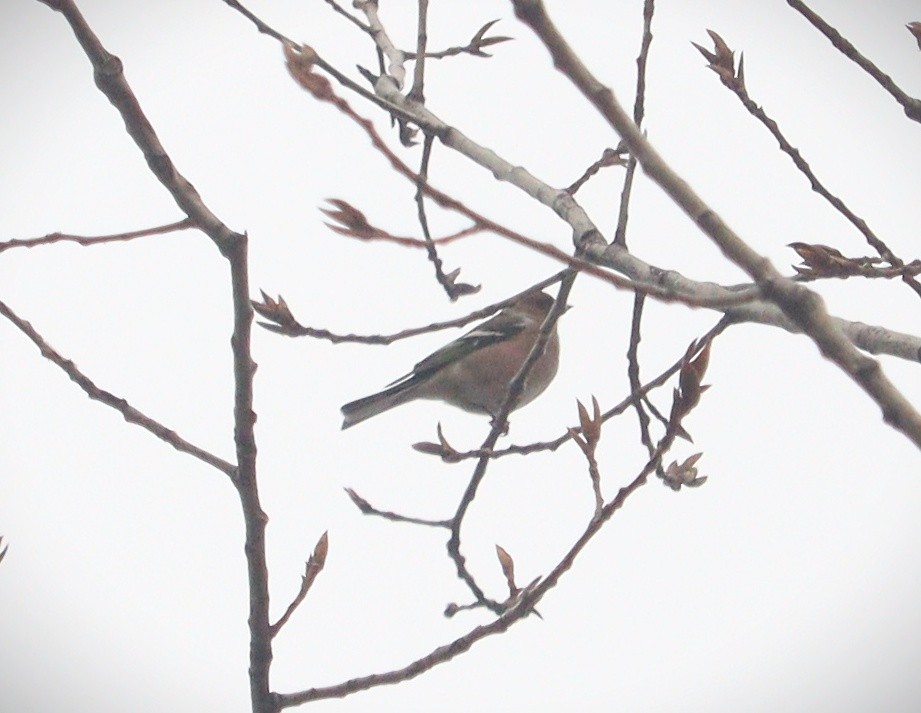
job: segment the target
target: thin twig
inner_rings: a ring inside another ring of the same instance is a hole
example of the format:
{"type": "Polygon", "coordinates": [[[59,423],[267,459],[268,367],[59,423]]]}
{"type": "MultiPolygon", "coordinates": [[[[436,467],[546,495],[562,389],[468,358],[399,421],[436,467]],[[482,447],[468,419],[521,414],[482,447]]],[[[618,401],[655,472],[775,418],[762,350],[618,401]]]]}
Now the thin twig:
{"type": "MultiPolygon", "coordinates": [[[[428,180],[428,170],[433,138],[427,133],[425,137],[416,186],[415,200],[417,207],[417,215],[424,238],[424,243],[428,257],[434,268],[436,279],[451,300],[455,301],[461,296],[477,292],[480,288],[464,283],[455,282],[461,269],[454,270],[450,274],[446,274],[443,269],[443,263],[439,255],[430,231],[425,206],[425,194],[424,187],[428,180]]],[[[419,76],[417,72],[417,81],[419,76]]]]}
{"type": "MultiPolygon", "coordinates": [[[[64,15],[93,66],[96,85],[119,112],[128,132],[142,152],[150,169],[170,193],[180,208],[217,246],[230,265],[234,327],[231,342],[235,391],[234,402],[234,441],[237,459],[234,482],[239,494],[245,526],[244,548],[249,576],[250,686],[253,713],[273,713],[278,710],[269,686],[269,672],[272,659],[272,646],[269,619],[268,576],[265,547],[265,529],[267,518],[260,505],[256,477],[255,414],[253,410],[253,376],[255,368],[250,349],[252,317],[249,295],[246,236],[231,230],[206,206],[192,184],[176,169],[142,110],[123,73],[121,61],[106,50],[90,28],[72,0],[41,0],[64,15]]],[[[258,19],[250,16],[260,29],[279,39],[285,38],[259,25],[258,19]]]]}
{"type": "MultiPolygon", "coordinates": [[[[640,395],[641,378],[640,373],[639,348],[645,297],[642,293],[635,293],[631,320],[630,339],[627,355],[627,372],[631,393],[636,394],[633,406],[637,415],[641,441],[645,445],[650,456],[654,453],[654,447],[649,428],[650,420],[646,408],[647,400],[640,395]]],[[[643,16],[643,33],[640,50],[636,60],[637,68],[637,77],[633,116],[636,126],[641,128],[645,110],[646,69],[652,39],[651,25],[654,14],[654,0],[645,0],[643,16]]],[[[637,161],[631,156],[628,163],[621,194],[617,227],[615,231],[614,244],[627,248],[627,226],[630,202],[637,161]]]]}
{"type": "MultiPolygon", "coordinates": [[[[653,35],[651,29],[654,12],[654,0],[644,0],[643,31],[640,50],[637,57],[637,77],[633,116],[634,122],[638,127],[642,126],[645,110],[646,70],[653,35]]],[[[631,155],[627,164],[621,196],[617,226],[613,243],[626,248],[627,244],[626,235],[630,200],[637,162],[631,155]]]]}
{"type": "Polygon", "coordinates": [[[382,510],[373,506],[364,498],[351,488],[345,488],[346,493],[363,514],[372,515],[396,522],[401,522],[432,527],[451,528],[451,520],[433,520],[404,515],[391,511],[382,510]]]}
{"type": "Polygon", "coordinates": [[[38,238],[22,239],[14,239],[0,243],[0,253],[8,249],[20,247],[31,248],[61,242],[74,242],[83,246],[91,246],[106,243],[132,240],[133,239],[183,230],[195,227],[191,219],[187,218],[167,225],[103,236],[81,236],[56,232],[38,238]]]}
{"type": "MultiPolygon", "coordinates": [[[[717,53],[712,53],[696,46],[711,62],[710,66],[720,78],[722,83],[738,98],[748,112],[760,122],[771,134],[778,143],[780,148],[789,158],[810,183],[812,190],[821,196],[859,231],[880,256],[898,270],[903,270],[906,264],[893,253],[886,243],[880,239],[861,217],[857,216],[839,197],[831,193],[819,179],[799,150],[792,146],[775,120],[768,115],[764,108],[751,98],[745,84],[741,59],[737,72],[734,66],[732,53],[728,53],[728,46],[718,34],[709,31],[717,47],[717,53]]],[[[903,281],[921,298],[921,285],[908,273],[903,271],[899,273],[903,281]]]]}
{"type": "Polygon", "coordinates": [[[792,322],[811,338],[824,356],[832,361],[854,381],[880,407],[884,421],[910,439],[916,447],[921,448],[921,415],[885,375],[877,361],[859,352],[827,312],[820,297],[800,284],[784,277],[763,257],[746,244],[658,154],[623,109],[610,89],[601,84],[587,69],[553,24],[540,0],[513,0],[516,15],[536,33],[550,53],[555,66],[576,85],[622,138],[645,171],[721,250],[735,264],[742,268],[756,282],[764,297],[777,305],[792,322]]]}
{"type": "Polygon", "coordinates": [[[286,624],[297,608],[304,600],[319,573],[323,570],[328,552],[328,532],[324,532],[320,538],[305,565],[305,572],[298,592],[283,614],[276,623],[272,624],[270,628],[270,634],[274,638],[286,624]]]}
{"type": "Polygon", "coordinates": [[[515,295],[455,319],[407,329],[387,335],[372,335],[338,334],[327,330],[304,326],[297,322],[291,314],[283,300],[273,300],[264,295],[264,303],[253,303],[259,314],[267,319],[272,319],[274,323],[259,322],[267,329],[291,337],[307,336],[327,340],[333,343],[358,343],[387,345],[399,340],[441,330],[465,326],[471,322],[490,316],[499,310],[512,304],[525,295],[537,289],[542,289],[559,281],[564,273],[560,272],[531,285],[515,295]]]}
{"type": "Polygon", "coordinates": [[[237,478],[236,468],[230,463],[194,445],[180,436],[175,432],[130,405],[126,400],[98,387],[92,380],[81,372],[72,361],[67,359],[49,345],[30,323],[19,317],[8,305],[0,300],[0,312],[33,342],[39,349],[42,355],[57,366],[92,399],[100,402],[120,412],[126,421],[139,426],[170,445],[177,450],[188,454],[228,475],[232,480],[237,478]]]}
{"type": "MultiPolygon", "coordinates": [[[[515,376],[511,381],[502,404],[493,418],[491,429],[481,446],[482,450],[488,453],[492,451],[499,437],[508,429],[508,415],[521,395],[527,375],[543,353],[558,320],[565,310],[569,294],[577,273],[573,271],[567,271],[564,275],[554,304],[540,328],[538,336],[528,356],[515,376]]],[[[478,459],[466,488],[460,500],[452,521],[451,536],[447,544],[448,555],[455,564],[458,575],[468,586],[476,600],[497,613],[501,611],[501,604],[487,598],[466,566],[466,559],[460,551],[460,533],[466,513],[473,501],[479,486],[484,478],[491,459],[487,454],[478,459]]]]}
{"type": "Polygon", "coordinates": [[[802,15],[815,27],[843,54],[859,66],[883,87],[903,108],[906,115],[913,120],[921,122],[921,100],[914,98],[907,94],[897,86],[890,76],[881,71],[875,64],[864,56],[845,38],[832,26],[800,0],[787,0],[788,4],[802,15]]]}
{"type": "MultiPolygon", "coordinates": [[[[427,24],[428,0],[418,0],[417,43],[415,55],[416,59],[413,76],[413,84],[407,96],[410,100],[423,104],[425,103],[424,84],[424,79],[427,39],[427,24]]],[[[428,135],[425,140],[430,143],[431,139],[428,135]]]]}
{"type": "Polygon", "coordinates": [[[334,0],[324,0],[333,10],[344,17],[364,32],[368,34],[371,34],[371,29],[357,18],[352,15],[345,10],[334,0]]]}

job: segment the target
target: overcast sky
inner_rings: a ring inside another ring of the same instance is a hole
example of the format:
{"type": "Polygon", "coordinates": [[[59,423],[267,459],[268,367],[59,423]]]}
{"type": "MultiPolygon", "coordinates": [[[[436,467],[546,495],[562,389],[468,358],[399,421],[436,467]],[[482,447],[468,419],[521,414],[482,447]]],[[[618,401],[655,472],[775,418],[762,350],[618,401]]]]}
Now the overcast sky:
{"type": "MultiPolygon", "coordinates": [[[[628,500],[529,619],[412,681],[310,706],[309,711],[809,711],[921,711],[921,474],[917,449],[882,422],[878,408],[807,340],[775,328],[747,324],[730,329],[714,345],[705,399],[685,424],[695,443],[678,442],[668,461],[703,451],[704,487],[674,493],[655,479],[628,500]]],[[[0,711],[249,711],[246,571],[239,501],[227,478],[157,440],[86,395],[5,319],[0,327],[0,533],[10,550],[0,566],[0,711]]],[[[164,2],[78,2],[102,43],[123,61],[127,79],[171,158],[221,221],[249,234],[251,290],[283,295],[300,322],[342,333],[387,333],[461,315],[510,295],[559,270],[559,265],[487,234],[444,248],[444,264],[483,291],[452,305],[435,282],[423,252],[339,237],[323,225],[326,198],[348,200],[393,234],[418,235],[412,186],[394,175],[358,128],[296,87],[284,68],[280,46],[219,0],[164,2]]],[[[450,517],[474,465],[449,465],[409,449],[442,425],[453,446],[474,449],[487,433],[487,420],[434,402],[411,404],[341,433],[339,405],[380,389],[458,332],[448,331],[379,347],[285,338],[254,328],[260,491],[267,514],[273,619],[297,592],[304,561],[323,531],[330,531],[329,559],[308,598],[275,642],[272,688],[289,692],[398,668],[490,619],[483,611],[443,617],[445,605],[470,601],[445,552],[445,532],[361,515],[342,490],[350,486],[380,508],[435,520],[450,517]]],[[[746,85],[825,182],[906,262],[918,257],[921,126],[784,2],[659,3],[654,20],[644,129],[662,155],[750,245],[792,275],[792,241],[830,244],[848,255],[872,254],[861,235],[818,196],[694,50],[712,28],[745,57],[746,85]]],[[[190,231],[89,248],[63,244],[0,253],[0,297],[90,378],[199,446],[232,460],[231,305],[227,265],[207,236],[190,231]]],[[[93,236],[151,227],[182,218],[92,79],[91,67],[62,16],[35,0],[0,5],[0,242],[62,232],[93,236]]],[[[429,46],[464,44],[485,21],[500,19],[491,32],[515,37],[486,59],[463,56],[429,63],[425,95],[431,112],[553,187],[570,185],[618,137],[549,62],[547,53],[505,2],[431,3],[429,46]]],[[[520,584],[547,573],[585,527],[594,502],[583,457],[571,443],[557,452],[494,462],[466,521],[462,543],[469,565],[494,599],[506,593],[494,546],[512,554],[520,584]]],[[[581,276],[560,327],[563,347],[559,376],[542,398],[513,415],[508,444],[555,438],[577,422],[575,399],[611,406],[628,394],[625,358],[633,296],[581,276]]],[[[638,258],[696,280],[735,284],[747,280],[649,180],[638,174],[627,239],[638,258]]],[[[643,3],[549,2],[550,11],[588,66],[632,108],[643,3]]],[[[824,2],[812,5],[910,94],[921,95],[921,53],[903,25],[921,18],[918,2],[824,2]]],[[[569,226],[516,189],[436,143],[431,181],[492,219],[564,250],[572,249],[569,226]]],[[[370,41],[320,0],[253,0],[249,7],[285,35],[306,43],[360,82],[355,66],[377,67],[370,41]]],[[[918,297],[897,280],[814,284],[834,315],[920,335],[918,297]]],[[[641,354],[645,379],[669,365],[719,318],[711,311],[649,302],[641,354]]],[[[644,466],[634,413],[609,423],[597,456],[609,498],[644,466]]],[[[623,169],[607,168],[576,196],[608,239],[612,240],[623,169]]],[[[381,16],[399,47],[414,45],[414,3],[381,0],[381,16]]],[[[403,149],[384,114],[336,86],[410,165],[418,165],[421,148],[403,149]]],[[[909,399],[921,405],[919,365],[882,356],[883,368],[909,399]]],[[[431,209],[435,235],[466,226],[458,216],[431,209]]],[[[652,397],[663,412],[670,406],[671,384],[652,397]]]]}

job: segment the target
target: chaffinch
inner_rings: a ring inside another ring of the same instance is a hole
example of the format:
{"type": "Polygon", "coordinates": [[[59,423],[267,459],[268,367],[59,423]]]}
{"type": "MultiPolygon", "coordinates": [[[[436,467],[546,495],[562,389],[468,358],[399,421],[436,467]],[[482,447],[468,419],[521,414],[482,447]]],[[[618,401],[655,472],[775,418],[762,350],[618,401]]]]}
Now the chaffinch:
{"type": "MultiPolygon", "coordinates": [[[[554,299],[541,291],[526,295],[485,322],[417,363],[410,373],[393,382],[383,391],[346,404],[341,408],[344,418],[342,429],[348,428],[375,415],[415,399],[430,399],[441,400],[470,412],[487,414],[495,418],[506,396],[509,384],[526,359],[537,339],[540,327],[553,305],[554,299]]],[[[559,355],[559,340],[555,325],[543,352],[528,374],[520,397],[514,408],[519,408],[532,401],[546,389],[557,372],[559,355]]]]}

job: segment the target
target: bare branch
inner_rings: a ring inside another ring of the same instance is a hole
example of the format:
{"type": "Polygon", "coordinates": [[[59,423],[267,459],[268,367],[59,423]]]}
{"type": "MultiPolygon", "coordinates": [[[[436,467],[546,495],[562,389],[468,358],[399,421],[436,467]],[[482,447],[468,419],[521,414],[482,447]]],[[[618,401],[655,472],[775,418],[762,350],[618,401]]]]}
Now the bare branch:
{"type": "MultiPolygon", "coordinates": [[[[425,52],[424,57],[428,59],[441,59],[462,54],[469,54],[476,57],[487,58],[493,56],[484,51],[485,47],[510,41],[514,38],[503,36],[495,36],[487,37],[486,32],[500,20],[493,20],[484,24],[474,35],[469,43],[464,46],[455,46],[444,50],[433,52],[425,52]]],[[[415,59],[421,56],[419,52],[405,52],[406,59],[415,59]]]]}
{"type": "Polygon", "coordinates": [[[120,113],[129,134],[143,153],[149,167],[183,211],[217,246],[230,265],[234,331],[231,337],[234,380],[234,438],[237,460],[233,481],[239,494],[246,530],[244,547],[249,575],[250,689],[254,713],[269,713],[277,710],[269,688],[269,670],[272,658],[269,610],[268,577],[265,548],[265,527],[267,518],[260,505],[256,477],[255,414],[253,410],[253,377],[255,370],[250,347],[252,312],[249,300],[247,241],[246,235],[232,231],[207,208],[190,182],[178,172],[163,148],[124,76],[121,61],[106,50],[90,28],[72,0],[42,0],[66,18],[93,67],[97,86],[120,113]]]}
{"type": "Polygon", "coordinates": [[[39,238],[25,239],[14,239],[0,243],[0,252],[12,248],[22,247],[29,248],[61,242],[74,242],[83,246],[91,246],[106,243],[132,240],[137,238],[183,230],[195,227],[191,219],[187,218],[180,221],[161,226],[105,236],[99,236],[87,237],[55,232],[39,238]]]}
{"type": "MultiPolygon", "coordinates": [[[[351,679],[342,683],[324,687],[318,687],[287,694],[277,694],[277,700],[280,708],[286,708],[317,700],[343,697],[353,693],[383,685],[390,685],[409,680],[467,651],[477,642],[489,636],[505,632],[514,624],[534,612],[534,608],[544,594],[556,585],[564,574],[570,569],[583,549],[633,493],[647,482],[648,475],[654,471],[674,440],[675,430],[669,429],[659,444],[656,452],[639,473],[629,484],[621,488],[613,499],[604,505],[600,513],[590,520],[585,530],[561,560],[546,577],[534,581],[514,598],[511,608],[503,608],[501,604],[494,603],[500,615],[489,624],[476,627],[466,634],[399,669],[351,679]]],[[[471,607],[455,607],[455,611],[471,607]]]]}
{"type": "Polygon", "coordinates": [[[827,312],[820,296],[784,277],[767,260],[749,247],[662,159],[618,103],[612,91],[598,82],[572,50],[550,20],[540,0],[513,0],[517,16],[534,30],[552,56],[555,66],[576,85],[625,141],[630,151],[647,173],[687,214],[730,260],[746,271],[757,283],[764,297],[773,302],[812,339],[824,356],[836,364],[878,404],[885,422],[903,434],[921,449],[921,415],[884,374],[877,361],[859,352],[827,312]]]}
{"type": "MultiPolygon", "coordinates": [[[[489,157],[499,158],[492,152],[476,145],[455,129],[436,119],[430,112],[414,113],[399,105],[405,99],[397,93],[397,104],[369,92],[311,51],[311,61],[347,88],[390,112],[415,122],[434,133],[446,144],[487,168],[502,180],[508,180],[536,199],[552,208],[574,228],[574,237],[581,242],[585,258],[594,264],[611,268],[628,276],[641,285],[652,285],[682,302],[688,295],[697,295],[687,302],[693,306],[705,306],[724,311],[732,320],[775,326],[794,333],[803,332],[802,327],[774,304],[760,300],[752,301],[752,286],[727,287],[690,280],[679,273],[647,264],[618,245],[605,245],[599,232],[582,209],[524,171],[502,161],[495,165],[485,160],[489,157]]],[[[872,354],[886,354],[913,361],[921,361],[921,338],[879,327],[833,318],[833,322],[859,348],[872,354]]],[[[540,250],[547,247],[554,258],[569,260],[570,265],[582,267],[576,259],[553,253],[553,248],[527,239],[480,216],[484,228],[540,250]]],[[[415,175],[388,151],[371,126],[364,126],[376,147],[381,149],[398,171],[406,170],[411,181],[415,175]]],[[[477,215],[457,202],[429,188],[426,193],[435,198],[442,207],[456,210],[472,218],[477,215]]],[[[582,268],[604,279],[604,275],[582,268]]],[[[367,122],[354,114],[353,120],[367,122]]],[[[320,329],[320,335],[329,334],[320,329]]]]}
{"type": "MultiPolygon", "coordinates": [[[[447,274],[443,270],[443,264],[430,233],[424,200],[425,193],[424,188],[428,180],[428,166],[431,154],[432,142],[432,135],[426,134],[424,142],[420,169],[416,186],[415,200],[417,205],[417,215],[425,239],[424,243],[429,260],[434,266],[436,279],[451,300],[455,301],[461,296],[473,294],[480,290],[480,286],[456,281],[460,273],[460,267],[447,274]]],[[[417,82],[413,87],[421,86],[421,76],[417,71],[417,82]]],[[[424,5],[426,0],[419,0],[424,5]]]]}
{"type": "Polygon", "coordinates": [[[487,317],[505,307],[509,306],[526,294],[546,287],[560,281],[563,273],[559,273],[527,287],[511,297],[475,311],[457,319],[434,323],[421,327],[410,328],[390,335],[375,335],[335,334],[326,330],[302,326],[293,316],[283,298],[273,299],[262,292],[263,303],[253,302],[254,308],[260,316],[273,322],[260,324],[271,331],[294,337],[307,336],[328,340],[333,343],[347,342],[386,345],[402,339],[445,329],[465,326],[471,322],[487,317]]]}
{"type": "Polygon", "coordinates": [[[787,0],[788,5],[800,13],[817,29],[843,54],[859,66],[883,87],[904,109],[906,116],[921,123],[921,100],[909,96],[897,86],[890,76],[881,71],[875,64],[864,56],[832,26],[800,0],[787,0]]]}
{"type": "Polygon", "coordinates": [[[188,454],[217,469],[235,480],[237,476],[236,468],[230,463],[192,444],[170,429],[130,405],[126,400],[100,388],[79,370],[73,362],[65,358],[50,346],[31,324],[18,316],[4,302],[0,301],[0,312],[33,342],[39,349],[42,355],[61,369],[92,399],[100,402],[120,412],[126,421],[139,426],[170,445],[177,450],[188,454]]]}
{"type": "Polygon", "coordinates": [[[72,0],[40,0],[62,14],[68,22],[93,67],[96,85],[119,112],[131,137],[142,152],[151,171],[170,193],[182,211],[224,251],[240,236],[222,223],[204,204],[194,186],[179,173],[158,138],[125,78],[121,60],[116,56],[108,52],[90,28],[72,0]]]}
{"type": "MultiPolygon", "coordinates": [[[[792,161],[798,170],[809,180],[812,190],[820,195],[853,225],[859,230],[869,244],[888,262],[896,269],[903,269],[905,265],[875,233],[864,220],[855,214],[840,198],[829,191],[815,174],[798,149],[792,146],[775,121],[767,113],[762,106],[758,104],[750,97],[741,72],[741,59],[738,73],[733,70],[732,55],[723,39],[715,32],[707,30],[721,54],[721,59],[728,61],[728,65],[711,62],[711,66],[720,77],[723,84],[732,91],[749,113],[765,126],[778,143],[780,148],[792,161]]],[[[921,298],[921,285],[909,274],[901,272],[904,281],[921,298]]],[[[707,57],[716,59],[717,55],[710,53],[698,45],[694,45],[707,57]]]]}
{"type": "Polygon", "coordinates": [[[328,552],[328,530],[320,538],[305,565],[305,573],[302,577],[301,586],[297,594],[278,621],[270,627],[271,637],[275,637],[290,618],[296,609],[305,598],[308,592],[319,573],[323,570],[328,552]]]}
{"type": "Polygon", "coordinates": [[[431,520],[402,515],[396,512],[381,510],[373,506],[364,498],[351,488],[345,488],[346,493],[359,510],[364,514],[373,515],[396,522],[402,522],[426,526],[447,528],[451,527],[451,520],[431,520]]]}

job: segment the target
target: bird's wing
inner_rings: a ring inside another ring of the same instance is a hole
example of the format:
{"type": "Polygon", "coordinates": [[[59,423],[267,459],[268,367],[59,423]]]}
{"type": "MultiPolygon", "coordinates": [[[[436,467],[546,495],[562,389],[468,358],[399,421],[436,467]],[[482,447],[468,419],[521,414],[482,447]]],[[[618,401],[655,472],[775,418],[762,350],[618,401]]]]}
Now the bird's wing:
{"type": "Polygon", "coordinates": [[[527,324],[523,318],[503,312],[439,349],[416,364],[413,371],[387,385],[391,386],[412,380],[419,380],[427,378],[447,365],[454,363],[487,346],[505,341],[522,331],[527,324]]]}

